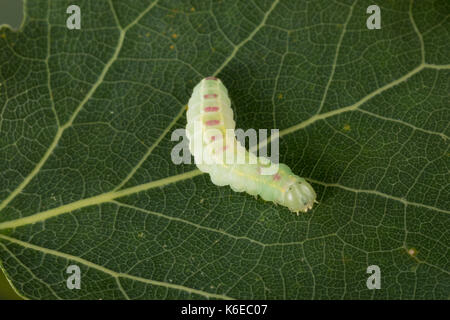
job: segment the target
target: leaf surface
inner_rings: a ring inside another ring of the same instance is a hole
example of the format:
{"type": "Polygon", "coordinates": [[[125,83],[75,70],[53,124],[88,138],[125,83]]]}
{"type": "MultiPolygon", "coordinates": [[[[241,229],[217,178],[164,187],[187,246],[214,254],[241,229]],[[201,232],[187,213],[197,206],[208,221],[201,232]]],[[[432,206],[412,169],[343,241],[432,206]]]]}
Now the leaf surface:
{"type": "Polygon", "coordinates": [[[0,262],[3,270],[21,296],[32,299],[366,299],[448,299],[450,288],[449,263],[450,225],[449,123],[450,11],[449,1],[384,1],[381,7],[381,30],[368,30],[366,8],[373,3],[361,0],[269,1],[78,1],[81,9],[81,30],[66,29],[68,1],[27,1],[25,25],[16,33],[4,27],[0,31],[0,262]],[[185,127],[185,106],[196,83],[208,75],[218,75],[229,89],[238,128],[280,128],[280,160],[313,184],[320,202],[311,212],[297,216],[281,207],[214,184],[192,164],[174,165],[169,155],[176,142],[170,140],[172,130],[185,127]],[[381,290],[369,290],[366,285],[369,265],[379,265],[381,272],[381,290]],[[81,290],[69,290],[66,284],[70,264],[81,268],[81,290]]]}

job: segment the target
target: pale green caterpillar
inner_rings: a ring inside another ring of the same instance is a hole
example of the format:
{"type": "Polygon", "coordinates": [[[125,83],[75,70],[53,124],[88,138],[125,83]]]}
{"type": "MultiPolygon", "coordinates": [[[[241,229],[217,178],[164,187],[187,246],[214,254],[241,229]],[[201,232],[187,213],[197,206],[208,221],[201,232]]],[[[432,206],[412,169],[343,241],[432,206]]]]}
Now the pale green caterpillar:
{"type": "Polygon", "coordinates": [[[260,195],[265,201],[271,201],[287,207],[298,214],[300,210],[305,212],[312,208],[316,198],[316,194],[311,185],[302,178],[294,175],[287,165],[281,164],[277,165],[278,171],[269,175],[262,172],[273,165],[266,157],[256,157],[253,153],[249,153],[236,139],[234,135],[235,123],[233,119],[233,112],[227,90],[221,81],[214,77],[206,77],[194,89],[188,104],[186,134],[190,142],[189,148],[194,157],[197,167],[203,172],[209,173],[213,183],[220,186],[229,185],[234,191],[239,192],[245,191],[252,195],[260,195]],[[234,161],[225,161],[229,155],[234,161]],[[244,163],[235,159],[245,159],[244,163]]]}

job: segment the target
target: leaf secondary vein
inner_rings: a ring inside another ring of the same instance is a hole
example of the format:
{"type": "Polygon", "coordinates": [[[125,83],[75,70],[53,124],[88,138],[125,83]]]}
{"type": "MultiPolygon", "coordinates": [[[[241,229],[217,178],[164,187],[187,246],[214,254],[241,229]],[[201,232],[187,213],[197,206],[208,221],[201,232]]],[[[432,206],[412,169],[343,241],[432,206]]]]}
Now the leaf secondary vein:
{"type": "Polygon", "coordinates": [[[450,214],[450,211],[434,207],[420,203],[412,202],[400,197],[398,197],[387,194],[374,190],[362,189],[358,189],[345,186],[338,183],[327,183],[312,179],[308,178],[308,180],[314,183],[327,187],[335,187],[356,193],[364,193],[371,194],[383,197],[392,200],[398,201],[404,204],[404,205],[408,205],[420,207],[448,214],[450,214]]]}
{"type": "Polygon", "coordinates": [[[345,22],[342,28],[342,31],[338,40],[338,41],[334,58],[330,75],[325,88],[318,110],[315,114],[320,114],[321,111],[326,100],[329,88],[334,77],[336,67],[339,55],[339,52],[346,32],[347,26],[352,16],[354,6],[356,5],[357,1],[358,0],[355,0],[351,6],[349,10],[349,12],[345,22]]]}
{"type": "MultiPolygon", "coordinates": [[[[224,295],[211,293],[196,289],[180,285],[154,280],[144,278],[114,271],[103,266],[91,262],[82,258],[65,253],[31,244],[2,234],[0,234],[0,238],[23,247],[41,252],[44,254],[48,254],[79,263],[107,274],[115,278],[124,278],[148,284],[182,291],[203,296],[207,298],[225,299],[229,300],[233,298],[224,295]]],[[[4,245],[0,243],[0,245],[4,245]]]]}
{"type": "Polygon", "coordinates": [[[279,0],[275,0],[272,4],[270,8],[265,14],[262,21],[261,22],[249,35],[249,36],[237,45],[234,48],[231,54],[216,71],[213,75],[215,76],[219,74],[228,63],[234,58],[236,54],[242,46],[243,46],[254,37],[257,32],[264,26],[270,14],[275,8],[279,2],[279,0]]]}

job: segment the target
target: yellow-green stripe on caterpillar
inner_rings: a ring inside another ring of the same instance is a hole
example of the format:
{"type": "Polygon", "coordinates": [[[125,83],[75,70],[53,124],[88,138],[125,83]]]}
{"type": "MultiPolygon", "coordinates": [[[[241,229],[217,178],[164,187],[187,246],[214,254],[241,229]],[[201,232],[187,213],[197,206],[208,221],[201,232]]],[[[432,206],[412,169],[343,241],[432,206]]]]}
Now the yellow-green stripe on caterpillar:
{"type": "Polygon", "coordinates": [[[233,112],[227,90],[221,81],[215,77],[206,77],[194,89],[188,104],[186,134],[189,140],[189,148],[194,157],[195,163],[200,170],[209,174],[213,183],[220,186],[229,185],[236,192],[246,192],[252,195],[260,195],[265,201],[271,201],[287,207],[297,214],[301,211],[305,212],[312,208],[316,198],[316,194],[312,187],[305,179],[294,174],[286,164],[278,164],[278,172],[268,175],[261,172],[272,164],[266,157],[258,157],[248,151],[238,142],[233,134],[229,135],[229,131],[234,132],[235,124],[233,117],[233,112]],[[228,157],[227,152],[231,152],[232,159],[246,159],[243,163],[239,161],[230,162],[223,160],[228,157]]]}

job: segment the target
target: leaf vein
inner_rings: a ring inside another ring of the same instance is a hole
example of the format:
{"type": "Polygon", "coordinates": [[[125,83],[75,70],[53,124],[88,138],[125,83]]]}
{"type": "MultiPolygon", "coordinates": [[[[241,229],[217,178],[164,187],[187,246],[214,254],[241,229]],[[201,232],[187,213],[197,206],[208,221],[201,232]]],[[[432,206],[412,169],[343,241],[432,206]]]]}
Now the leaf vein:
{"type": "MultiPolygon", "coordinates": [[[[19,245],[25,248],[34,250],[43,253],[79,263],[91,268],[107,274],[116,279],[119,278],[124,278],[156,286],[168,288],[203,296],[207,298],[211,298],[224,299],[228,300],[233,298],[224,295],[211,293],[204,291],[184,286],[140,277],[118,272],[84,259],[65,253],[42,247],[32,244],[1,234],[0,233],[0,238],[12,243],[19,245]]],[[[0,243],[1,247],[5,244],[0,243]]]]}

